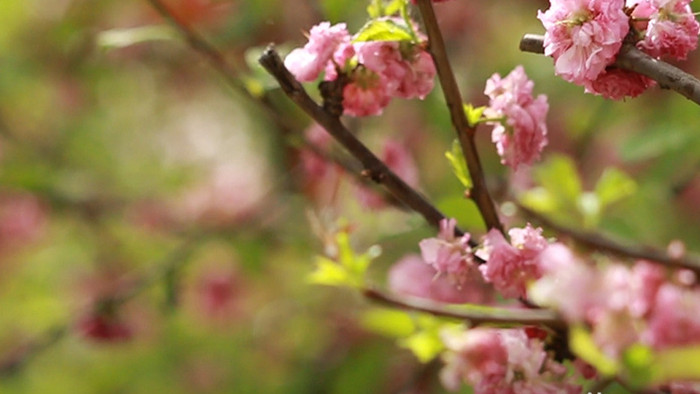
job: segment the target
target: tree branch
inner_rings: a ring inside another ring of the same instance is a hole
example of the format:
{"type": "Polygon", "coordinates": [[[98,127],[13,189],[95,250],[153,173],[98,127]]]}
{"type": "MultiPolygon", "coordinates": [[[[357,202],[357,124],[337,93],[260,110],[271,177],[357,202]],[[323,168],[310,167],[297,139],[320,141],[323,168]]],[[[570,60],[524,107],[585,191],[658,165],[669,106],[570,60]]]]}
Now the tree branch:
{"type": "Polygon", "coordinates": [[[328,113],[309,96],[302,86],[285,67],[274,47],[270,45],[259,59],[260,64],[275,78],[286,95],[296,103],[299,107],[324,128],[357,159],[361,162],[364,168],[363,174],[379,184],[384,185],[394,197],[424,217],[426,221],[435,227],[439,227],[439,222],[446,217],[416,191],[409,186],[394,173],[342,124],[339,118],[328,113]]]}
{"type": "MultiPolygon", "coordinates": [[[[616,60],[613,65],[618,68],[639,73],[648,77],[658,82],[661,88],[673,90],[695,103],[700,104],[700,80],[676,67],[652,57],[636,48],[633,44],[625,42],[619,52],[616,60]]],[[[544,48],[543,43],[544,37],[540,35],[527,34],[520,40],[520,51],[544,54],[544,48]]]]}
{"type": "Polygon", "coordinates": [[[450,306],[423,299],[402,297],[381,292],[374,289],[364,289],[363,293],[366,298],[384,305],[400,309],[422,312],[436,316],[468,321],[471,327],[483,325],[503,325],[507,326],[518,325],[527,325],[546,326],[556,331],[560,331],[566,328],[566,324],[560,317],[550,310],[536,309],[519,309],[511,311],[494,311],[490,312],[471,310],[467,310],[458,306],[450,306]]]}
{"type": "Polygon", "coordinates": [[[685,256],[678,258],[671,257],[664,251],[646,246],[640,246],[624,245],[599,234],[586,232],[566,227],[558,224],[546,217],[530,209],[518,204],[518,208],[527,216],[531,218],[535,221],[559,233],[569,237],[579,244],[595,249],[608,252],[621,257],[636,259],[641,259],[666,265],[670,267],[691,270],[700,276],[700,259],[689,256],[685,256]]]}
{"type": "MultiPolygon", "coordinates": [[[[378,184],[383,184],[393,196],[410,208],[422,215],[430,225],[439,228],[439,222],[446,217],[415,191],[397,177],[341,124],[336,118],[331,124],[342,127],[348,135],[343,134],[346,142],[336,139],[343,144],[364,167],[367,175],[378,184]],[[353,153],[362,151],[361,156],[365,157],[365,162],[353,153]],[[354,149],[348,149],[347,142],[354,149]],[[379,179],[387,173],[386,179],[379,179]]],[[[212,67],[219,72],[230,86],[254,102],[260,105],[266,112],[285,133],[290,132],[293,128],[274,109],[267,96],[258,97],[254,96],[239,82],[236,70],[229,66],[224,57],[202,37],[181,21],[177,19],[161,0],[147,0],[159,14],[183,35],[190,46],[208,60],[212,67]]],[[[299,87],[307,99],[307,104],[317,108],[311,113],[307,113],[330,132],[327,126],[320,122],[312,113],[314,113],[325,118],[330,116],[323,111],[310,99],[299,85],[299,87]]],[[[357,172],[356,166],[338,158],[325,156],[355,175],[363,175],[357,172]]],[[[303,137],[303,144],[315,152],[320,152],[318,148],[303,137]]],[[[455,228],[455,234],[461,237],[464,233],[460,228],[455,228]]],[[[292,76],[287,72],[284,78],[296,82],[292,76]]],[[[284,68],[283,64],[278,59],[276,67],[284,68]]]]}
{"type": "Polygon", "coordinates": [[[493,201],[486,186],[483,171],[474,140],[476,128],[469,125],[464,110],[462,98],[448,58],[443,38],[433,9],[432,0],[418,0],[417,3],[422,15],[429,41],[429,50],[433,58],[449,112],[461,146],[473,184],[470,194],[477,206],[488,228],[494,228],[503,233],[504,232],[493,201]]]}

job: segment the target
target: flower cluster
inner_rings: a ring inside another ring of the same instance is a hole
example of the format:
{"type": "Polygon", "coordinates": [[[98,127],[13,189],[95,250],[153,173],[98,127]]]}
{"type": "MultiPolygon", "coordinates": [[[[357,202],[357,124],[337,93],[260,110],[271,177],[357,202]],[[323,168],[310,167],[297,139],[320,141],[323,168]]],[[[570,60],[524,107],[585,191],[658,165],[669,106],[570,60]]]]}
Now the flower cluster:
{"type": "Polygon", "coordinates": [[[541,305],[555,308],[571,323],[587,323],[593,328],[592,334],[598,346],[610,357],[619,357],[630,344],[641,343],[657,350],[700,343],[700,317],[697,313],[700,308],[700,290],[692,287],[694,280],[686,271],[670,277],[662,267],[643,261],[637,262],[632,268],[618,264],[611,264],[601,269],[588,265],[575,256],[569,249],[560,244],[553,244],[541,254],[541,264],[544,274],[530,289],[531,299],[541,305]]]}
{"type": "Polygon", "coordinates": [[[532,93],[534,84],[526,75],[522,66],[518,66],[503,79],[499,74],[495,74],[487,81],[484,93],[489,97],[489,105],[485,111],[485,115],[496,120],[488,122],[494,125],[492,133],[492,141],[496,144],[502,163],[516,169],[522,164],[530,164],[539,158],[541,150],[547,145],[547,132],[546,117],[549,107],[546,95],[539,95],[536,99],[532,93]]]}
{"type": "Polygon", "coordinates": [[[438,273],[444,273],[455,279],[459,283],[472,276],[475,269],[471,248],[469,245],[470,234],[466,234],[460,237],[455,236],[456,219],[443,219],[440,223],[440,230],[437,238],[430,238],[422,240],[419,244],[422,256],[425,262],[433,266],[438,273]]]}
{"type": "Polygon", "coordinates": [[[629,31],[631,21],[638,40],[637,47],[654,57],[671,57],[677,59],[685,59],[688,53],[696,48],[700,26],[692,13],[688,0],[611,0],[550,0],[550,9],[537,13],[546,30],[544,41],[545,54],[554,58],[556,74],[568,81],[585,87],[586,92],[600,95],[612,99],[620,99],[627,96],[635,97],[655,83],[649,78],[630,72],[611,67],[629,31]]]}
{"type": "MultiPolygon", "coordinates": [[[[355,42],[343,23],[332,25],[326,21],[310,29],[308,42],[304,47],[293,50],[285,59],[285,65],[299,81],[305,82],[314,81],[325,71],[324,80],[333,82],[342,76],[347,81],[342,88],[342,101],[344,114],[354,116],[380,115],[392,98],[423,98],[432,90],[436,71],[431,57],[420,44],[407,41],[365,41],[355,42]]],[[[415,26],[406,26],[402,19],[384,18],[391,23],[415,31],[415,26]]]]}
{"type": "Polygon", "coordinates": [[[448,350],[444,356],[445,366],[441,373],[441,379],[444,386],[451,390],[457,390],[462,382],[472,385],[474,393],[500,393],[504,394],[527,393],[581,393],[581,387],[575,384],[575,376],[567,376],[567,368],[550,357],[543,348],[543,344],[539,339],[528,336],[525,329],[505,329],[476,328],[464,331],[443,331],[442,339],[448,350]]]}
{"type": "Polygon", "coordinates": [[[627,0],[627,6],[634,9],[632,17],[643,22],[635,25],[643,37],[637,44],[638,48],[655,57],[668,57],[680,60],[684,60],[689,52],[696,49],[700,25],[695,18],[689,4],[691,0],[627,0]]]}
{"type": "Polygon", "coordinates": [[[474,274],[467,277],[462,276],[462,282],[458,285],[448,275],[440,275],[433,266],[429,265],[418,255],[409,255],[404,257],[392,266],[388,274],[388,286],[394,293],[433,300],[445,303],[456,303],[489,304],[493,299],[493,290],[491,286],[487,285],[476,270],[469,272],[474,274]]]}
{"type": "Polygon", "coordinates": [[[487,262],[479,267],[479,268],[487,282],[492,283],[502,296],[509,298],[521,297],[525,298],[527,294],[527,286],[541,276],[540,262],[539,257],[543,250],[548,246],[548,242],[541,234],[542,230],[539,228],[535,229],[528,224],[525,228],[514,228],[509,230],[510,244],[498,230],[491,230],[486,236],[482,247],[475,254],[487,262]]]}

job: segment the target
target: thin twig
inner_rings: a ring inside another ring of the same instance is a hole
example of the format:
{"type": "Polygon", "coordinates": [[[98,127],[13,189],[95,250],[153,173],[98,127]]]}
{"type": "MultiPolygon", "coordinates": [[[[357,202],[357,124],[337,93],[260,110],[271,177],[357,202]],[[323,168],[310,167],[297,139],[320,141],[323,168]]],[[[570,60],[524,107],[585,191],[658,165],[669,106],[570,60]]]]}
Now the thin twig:
{"type": "MultiPolygon", "coordinates": [[[[272,105],[266,94],[261,97],[254,96],[239,82],[236,70],[230,67],[221,53],[186,24],[175,17],[171,11],[165,6],[161,0],[147,0],[154,8],[164,18],[183,35],[191,47],[207,59],[214,69],[219,72],[230,86],[255,103],[259,104],[266,112],[285,133],[289,133],[293,128],[279,114],[272,105]]],[[[407,207],[414,210],[423,216],[430,225],[439,228],[439,222],[446,217],[415,191],[396,176],[382,163],[358,140],[349,131],[344,138],[352,142],[347,142],[338,141],[348,149],[347,143],[354,147],[348,150],[352,153],[361,152],[361,156],[365,157],[365,162],[353,154],[355,158],[360,160],[366,171],[366,175],[377,183],[384,185],[397,200],[405,203],[407,207]],[[406,203],[406,199],[411,200],[411,203],[406,203]],[[369,158],[367,152],[374,158],[369,158]]],[[[323,155],[355,175],[363,175],[356,171],[357,166],[334,156],[323,155]]],[[[318,108],[314,112],[325,118],[329,116],[318,109],[319,107],[306,95],[308,103],[318,108]]],[[[316,152],[321,150],[303,137],[302,141],[305,146],[316,152]]],[[[455,228],[455,234],[461,237],[464,233],[460,228],[455,228]]],[[[329,131],[327,127],[308,111],[309,115],[329,131]]],[[[333,125],[338,125],[348,132],[336,118],[333,125]]],[[[294,80],[288,72],[285,77],[294,80]]],[[[283,64],[279,62],[280,67],[284,68],[283,64]]]]}
{"type": "Polygon", "coordinates": [[[389,306],[401,309],[423,312],[436,316],[456,319],[466,321],[473,327],[483,325],[494,325],[503,326],[524,325],[545,326],[557,331],[567,328],[566,324],[560,317],[550,310],[538,309],[519,309],[511,311],[494,311],[490,312],[473,310],[467,310],[458,306],[450,306],[422,299],[401,297],[381,292],[374,289],[364,289],[363,293],[365,297],[373,301],[389,306]]]}
{"type": "MultiPolygon", "coordinates": [[[[648,77],[658,82],[660,87],[673,90],[694,102],[700,105],[700,80],[674,66],[652,57],[636,48],[632,43],[625,42],[618,54],[614,66],[622,69],[639,73],[648,77]]],[[[543,36],[532,34],[526,34],[520,41],[520,51],[544,54],[543,36]]]]}
{"type": "Polygon", "coordinates": [[[444,95],[446,103],[462,149],[473,184],[470,194],[477,206],[488,228],[494,228],[504,232],[493,201],[488,192],[479,156],[474,142],[475,128],[470,126],[465,114],[461,95],[447,55],[445,44],[433,9],[432,0],[418,0],[418,6],[422,15],[429,41],[428,45],[435,64],[444,95]]]}
{"type": "Polygon", "coordinates": [[[309,96],[303,87],[293,76],[285,66],[272,45],[265,50],[259,60],[260,64],[275,78],[286,95],[314,120],[324,128],[357,159],[361,162],[364,168],[363,174],[379,184],[384,185],[394,197],[424,217],[427,222],[436,227],[445,216],[419,193],[404,182],[392,171],[343,125],[339,118],[328,113],[309,96]]]}
{"type": "Polygon", "coordinates": [[[686,269],[691,270],[700,275],[700,259],[689,256],[678,257],[678,258],[670,256],[664,251],[647,246],[627,245],[617,242],[600,234],[586,232],[566,227],[556,223],[550,219],[526,207],[519,205],[519,209],[527,216],[539,223],[555,231],[559,234],[567,236],[582,245],[595,249],[608,252],[621,257],[636,259],[641,259],[666,265],[670,267],[686,269]]]}

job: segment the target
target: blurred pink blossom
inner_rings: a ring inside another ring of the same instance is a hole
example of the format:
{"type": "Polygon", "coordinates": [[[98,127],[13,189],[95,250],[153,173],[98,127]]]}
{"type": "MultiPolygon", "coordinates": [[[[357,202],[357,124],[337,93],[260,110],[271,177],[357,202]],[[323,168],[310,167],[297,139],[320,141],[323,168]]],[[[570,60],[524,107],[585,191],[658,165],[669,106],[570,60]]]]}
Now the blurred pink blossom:
{"type": "Polygon", "coordinates": [[[508,394],[571,393],[579,393],[582,388],[574,383],[576,375],[567,376],[567,368],[550,358],[544,350],[542,341],[528,337],[523,329],[507,329],[475,328],[459,332],[444,330],[441,337],[448,350],[444,355],[445,366],[441,372],[440,378],[446,388],[454,391],[458,390],[462,382],[472,386],[475,394],[488,393],[508,394]]]}
{"type": "Polygon", "coordinates": [[[475,254],[487,262],[478,267],[487,282],[492,283],[502,296],[509,298],[527,297],[527,286],[542,275],[542,270],[540,266],[540,254],[548,247],[548,242],[541,234],[542,230],[539,228],[535,229],[528,224],[524,229],[513,228],[509,232],[510,244],[498,230],[493,229],[486,236],[482,246],[475,254]]]}
{"type": "Polygon", "coordinates": [[[491,301],[493,292],[492,288],[485,283],[476,269],[472,269],[472,274],[459,285],[445,275],[440,275],[433,267],[429,265],[418,255],[409,255],[404,257],[392,266],[388,275],[389,288],[395,293],[424,298],[446,303],[462,303],[485,304],[491,301]]]}
{"type": "MultiPolygon", "coordinates": [[[[419,175],[418,168],[411,154],[405,145],[393,139],[389,138],[385,140],[380,156],[380,159],[398,176],[411,187],[417,187],[419,183],[419,175]]],[[[358,184],[355,189],[356,196],[362,206],[372,209],[379,209],[387,206],[386,197],[381,195],[364,185],[358,184]]]]}

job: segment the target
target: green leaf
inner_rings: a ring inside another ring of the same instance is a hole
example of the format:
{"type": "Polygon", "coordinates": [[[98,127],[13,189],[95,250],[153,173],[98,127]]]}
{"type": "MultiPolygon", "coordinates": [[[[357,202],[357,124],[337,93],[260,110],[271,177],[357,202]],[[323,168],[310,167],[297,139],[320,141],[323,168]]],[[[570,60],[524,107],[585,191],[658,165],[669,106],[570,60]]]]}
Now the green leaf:
{"type": "Polygon", "coordinates": [[[366,23],[355,36],[353,42],[382,41],[413,41],[413,37],[409,28],[398,24],[391,20],[381,19],[383,20],[372,20],[366,23]]]}
{"type": "Polygon", "coordinates": [[[534,177],[538,183],[564,204],[574,208],[582,191],[581,182],[576,168],[573,162],[569,157],[561,155],[552,155],[549,159],[535,170],[534,177]]]}
{"type": "Polygon", "coordinates": [[[472,185],[472,181],[468,170],[466,161],[462,152],[462,150],[458,140],[455,139],[452,144],[451,150],[445,153],[445,156],[448,160],[454,173],[459,180],[466,189],[471,189],[472,185]]]}
{"type": "Polygon", "coordinates": [[[618,363],[607,356],[598,348],[589,332],[583,327],[578,325],[570,327],[569,334],[569,344],[572,351],[579,357],[593,366],[604,376],[612,376],[616,374],[619,368],[618,363]]]}
{"type": "Polygon", "coordinates": [[[344,267],[333,261],[323,257],[318,257],[316,260],[316,270],[308,276],[308,280],[312,283],[332,286],[349,285],[351,282],[348,274],[344,267]]]}
{"type": "Polygon", "coordinates": [[[600,177],[595,187],[595,193],[598,198],[602,209],[609,205],[633,194],[636,192],[637,186],[633,179],[621,171],[615,168],[607,168],[600,177]]]}
{"type": "Polygon", "coordinates": [[[337,262],[322,256],[317,257],[316,262],[316,270],[308,276],[308,280],[313,283],[336,286],[344,285],[354,287],[360,287],[364,285],[364,277],[367,269],[372,260],[381,254],[381,248],[377,245],[370,247],[363,255],[357,255],[353,250],[350,244],[347,232],[340,232],[336,234],[335,241],[338,253],[337,262]]]}
{"type": "Polygon", "coordinates": [[[679,381],[696,380],[700,379],[700,346],[695,345],[681,348],[674,348],[659,352],[655,355],[651,369],[651,378],[650,384],[658,384],[670,381],[679,381]]]}
{"type": "Polygon", "coordinates": [[[621,357],[624,364],[627,379],[629,383],[637,387],[643,387],[649,385],[652,375],[652,367],[654,356],[652,349],[650,347],[640,344],[635,344],[626,349],[621,357]]]}
{"type": "Polygon", "coordinates": [[[468,122],[470,127],[476,126],[481,120],[483,113],[486,108],[485,106],[478,107],[474,108],[471,104],[464,104],[463,108],[468,122]]]}
{"type": "Polygon", "coordinates": [[[412,334],[416,329],[413,319],[405,312],[393,309],[375,308],[365,312],[361,320],[362,326],[369,330],[386,336],[398,338],[404,338],[412,334]]]}
{"type": "Polygon", "coordinates": [[[427,330],[418,332],[404,339],[399,341],[400,346],[407,348],[412,351],[419,361],[426,363],[433,359],[443,351],[445,347],[441,340],[437,331],[435,330],[427,330]]]}
{"type": "Polygon", "coordinates": [[[439,199],[436,204],[436,207],[447,217],[456,219],[458,223],[466,229],[473,230],[486,230],[486,226],[480,213],[476,205],[473,200],[465,198],[464,194],[452,194],[439,199]]]}
{"type": "Polygon", "coordinates": [[[384,16],[390,16],[400,12],[403,9],[407,6],[407,0],[394,0],[389,3],[389,4],[385,6],[384,12],[384,16]]]}
{"type": "Polygon", "coordinates": [[[553,194],[543,187],[535,187],[524,192],[519,196],[520,202],[525,206],[541,213],[550,213],[555,211],[558,207],[559,203],[553,194]]]}

